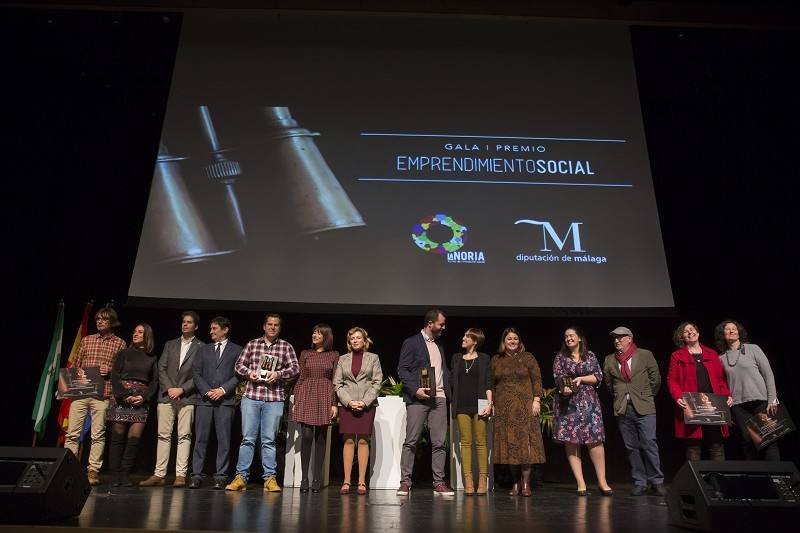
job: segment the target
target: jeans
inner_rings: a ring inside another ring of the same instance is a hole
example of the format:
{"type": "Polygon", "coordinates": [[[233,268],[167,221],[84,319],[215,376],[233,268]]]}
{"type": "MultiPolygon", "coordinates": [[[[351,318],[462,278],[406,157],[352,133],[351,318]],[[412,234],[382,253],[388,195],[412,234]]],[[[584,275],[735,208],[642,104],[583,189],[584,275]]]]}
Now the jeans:
{"type": "Polygon", "coordinates": [[[263,480],[276,475],[277,466],[275,440],[283,413],[284,402],[256,400],[243,397],[241,402],[242,428],[242,440],[240,445],[236,473],[246,481],[248,480],[256,442],[259,438],[260,432],[261,452],[261,458],[263,470],[263,480]]]}
{"type": "Polygon", "coordinates": [[[664,484],[664,477],[660,465],[659,451],[656,436],[656,414],[642,415],[638,414],[630,402],[627,405],[625,414],[617,417],[619,428],[628,454],[628,458],[632,471],[632,477],[635,485],[645,487],[649,484],[654,485],[664,484]]]}

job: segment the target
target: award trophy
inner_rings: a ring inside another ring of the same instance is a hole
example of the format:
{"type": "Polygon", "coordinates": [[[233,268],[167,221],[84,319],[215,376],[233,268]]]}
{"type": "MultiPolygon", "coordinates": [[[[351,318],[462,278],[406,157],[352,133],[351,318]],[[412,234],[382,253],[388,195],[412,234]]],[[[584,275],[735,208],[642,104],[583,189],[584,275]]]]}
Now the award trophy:
{"type": "Polygon", "coordinates": [[[266,382],[269,372],[277,371],[279,363],[279,359],[276,355],[266,354],[263,359],[260,366],[259,375],[259,379],[266,382]]]}
{"type": "Polygon", "coordinates": [[[436,397],[436,386],[435,369],[432,367],[419,367],[419,387],[421,388],[428,389],[428,395],[432,397],[436,397]]]}

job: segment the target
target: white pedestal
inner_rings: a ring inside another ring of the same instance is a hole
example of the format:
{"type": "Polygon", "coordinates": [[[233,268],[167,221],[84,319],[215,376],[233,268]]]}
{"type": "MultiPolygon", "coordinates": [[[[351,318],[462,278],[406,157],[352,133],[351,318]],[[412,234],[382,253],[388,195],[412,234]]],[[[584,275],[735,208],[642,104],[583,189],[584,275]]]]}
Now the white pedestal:
{"type": "MultiPolygon", "coordinates": [[[[285,466],[283,487],[299,487],[302,480],[301,451],[301,434],[300,425],[291,420],[288,421],[287,440],[285,458],[285,466]]],[[[327,486],[329,482],[330,448],[331,448],[331,426],[327,427],[326,441],[325,464],[323,468],[323,486],[327,486]]],[[[313,454],[309,465],[309,475],[307,476],[310,482],[313,478],[314,459],[313,454]]],[[[290,413],[294,402],[294,395],[289,397],[290,407],[290,413]]]]}
{"type": "MultiPolygon", "coordinates": [[[[454,490],[464,490],[462,471],[461,449],[459,428],[455,418],[450,417],[450,424],[451,459],[450,478],[451,485],[454,490]]],[[[488,488],[492,492],[494,484],[494,473],[492,456],[493,444],[493,418],[490,418],[487,424],[487,445],[489,473],[488,488]]],[[[475,481],[475,487],[477,487],[478,476],[477,461],[477,453],[473,444],[472,451],[472,456],[473,474],[475,481]]],[[[452,413],[452,405],[450,409],[452,413]]]]}
{"type": "Polygon", "coordinates": [[[372,471],[369,483],[370,490],[383,489],[395,490],[399,487],[401,478],[400,461],[406,430],[406,407],[401,396],[378,397],[378,404],[374,424],[374,433],[370,449],[370,462],[372,471]]]}

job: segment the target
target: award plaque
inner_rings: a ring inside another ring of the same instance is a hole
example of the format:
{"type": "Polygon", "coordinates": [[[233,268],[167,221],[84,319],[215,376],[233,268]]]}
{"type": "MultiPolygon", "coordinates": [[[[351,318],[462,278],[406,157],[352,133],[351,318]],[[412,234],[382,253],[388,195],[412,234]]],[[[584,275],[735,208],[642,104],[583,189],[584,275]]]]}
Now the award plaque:
{"type": "Polygon", "coordinates": [[[566,375],[562,375],[560,378],[560,390],[562,391],[566,388],[570,388],[574,393],[575,388],[576,388],[573,381],[574,377],[566,375]]]}
{"type": "Polygon", "coordinates": [[[436,387],[435,368],[431,367],[419,367],[419,387],[421,388],[428,389],[428,395],[432,397],[436,396],[436,387]]]}
{"type": "Polygon", "coordinates": [[[278,370],[280,360],[276,355],[266,354],[262,360],[259,371],[259,379],[266,381],[269,372],[273,372],[278,370]]]}
{"type": "Polygon", "coordinates": [[[795,426],[786,409],[782,404],[778,404],[777,408],[777,412],[771,415],[766,411],[758,413],[746,421],[746,429],[753,443],[759,451],[768,445],[774,442],[785,435],[795,430],[795,426]]]}
{"type": "Polygon", "coordinates": [[[682,397],[688,406],[684,411],[684,423],[690,425],[716,425],[720,426],[731,425],[731,415],[729,407],[727,405],[727,396],[720,394],[689,392],[683,392],[682,397]]]}
{"type": "Polygon", "coordinates": [[[79,399],[89,397],[95,397],[103,392],[104,381],[97,367],[81,368],[73,367],[60,369],[59,374],[56,396],[57,400],[70,399],[79,399]]]}

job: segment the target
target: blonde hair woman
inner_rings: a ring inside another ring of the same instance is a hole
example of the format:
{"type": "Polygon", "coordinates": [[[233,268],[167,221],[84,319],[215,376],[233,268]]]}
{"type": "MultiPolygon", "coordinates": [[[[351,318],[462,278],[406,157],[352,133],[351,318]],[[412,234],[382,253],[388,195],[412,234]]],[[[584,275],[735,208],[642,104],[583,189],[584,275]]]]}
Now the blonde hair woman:
{"type": "Polygon", "coordinates": [[[347,332],[347,345],[348,353],[340,357],[334,375],[333,382],[335,391],[341,406],[339,413],[339,431],[344,437],[343,455],[344,471],[344,481],[340,490],[340,494],[349,494],[350,490],[352,469],[356,443],[358,443],[358,477],[357,494],[362,495],[367,493],[366,474],[369,457],[369,441],[372,434],[375,415],[375,408],[383,377],[379,356],[368,351],[372,343],[366,330],[360,327],[354,327],[347,332]]]}

